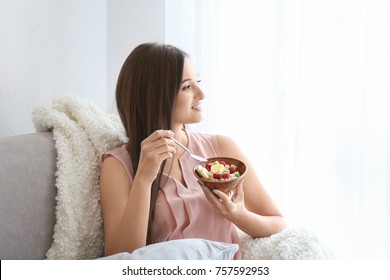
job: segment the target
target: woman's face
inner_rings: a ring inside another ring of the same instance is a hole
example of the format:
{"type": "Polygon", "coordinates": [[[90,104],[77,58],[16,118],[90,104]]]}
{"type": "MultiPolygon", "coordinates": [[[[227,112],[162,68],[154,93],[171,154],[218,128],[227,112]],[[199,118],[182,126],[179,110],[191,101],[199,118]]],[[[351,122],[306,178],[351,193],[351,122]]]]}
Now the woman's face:
{"type": "Polygon", "coordinates": [[[178,95],[177,95],[175,103],[173,107],[173,124],[184,124],[197,123],[202,120],[202,112],[201,101],[205,96],[199,85],[198,75],[192,62],[187,58],[185,58],[183,70],[183,78],[178,95]]]}

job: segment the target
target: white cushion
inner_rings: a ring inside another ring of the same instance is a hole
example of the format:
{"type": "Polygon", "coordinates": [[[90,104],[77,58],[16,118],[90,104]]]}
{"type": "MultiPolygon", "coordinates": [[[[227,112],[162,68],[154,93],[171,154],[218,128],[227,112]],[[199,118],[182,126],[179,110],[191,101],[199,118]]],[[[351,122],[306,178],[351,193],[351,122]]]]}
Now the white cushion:
{"type": "Polygon", "coordinates": [[[157,243],[142,247],[130,253],[124,252],[101,258],[99,259],[108,260],[229,260],[233,258],[238,249],[238,244],[231,244],[201,239],[177,239],[179,240],[174,240],[157,243]]]}

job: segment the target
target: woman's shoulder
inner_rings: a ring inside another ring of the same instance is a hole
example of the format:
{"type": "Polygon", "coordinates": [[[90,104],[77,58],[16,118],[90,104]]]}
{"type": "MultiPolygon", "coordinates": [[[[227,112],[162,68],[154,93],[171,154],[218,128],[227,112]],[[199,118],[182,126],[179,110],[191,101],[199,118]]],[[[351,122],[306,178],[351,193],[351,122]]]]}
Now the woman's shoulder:
{"type": "Polygon", "coordinates": [[[241,149],[237,144],[231,137],[224,135],[216,135],[216,141],[222,156],[231,157],[240,159],[243,158],[243,153],[241,149]]]}
{"type": "Polygon", "coordinates": [[[219,146],[228,146],[226,147],[234,146],[236,145],[235,141],[230,137],[226,135],[225,135],[217,134],[219,135],[215,135],[216,140],[219,146]]]}
{"type": "Polygon", "coordinates": [[[199,142],[203,143],[207,143],[208,145],[213,146],[216,151],[218,156],[238,157],[241,158],[242,156],[242,152],[241,150],[236,143],[230,136],[219,134],[196,133],[195,132],[195,137],[197,138],[199,142]]]}
{"type": "Polygon", "coordinates": [[[214,156],[237,156],[237,151],[239,154],[239,150],[233,139],[225,135],[196,132],[191,132],[190,135],[191,141],[194,145],[198,147],[199,153],[202,150],[208,151],[205,153],[214,156]]]}
{"type": "Polygon", "coordinates": [[[134,174],[131,162],[131,159],[127,149],[127,144],[123,144],[123,145],[112,149],[107,151],[102,155],[103,167],[105,166],[106,168],[113,169],[118,169],[119,165],[123,168],[130,179],[132,181],[134,174]]]}

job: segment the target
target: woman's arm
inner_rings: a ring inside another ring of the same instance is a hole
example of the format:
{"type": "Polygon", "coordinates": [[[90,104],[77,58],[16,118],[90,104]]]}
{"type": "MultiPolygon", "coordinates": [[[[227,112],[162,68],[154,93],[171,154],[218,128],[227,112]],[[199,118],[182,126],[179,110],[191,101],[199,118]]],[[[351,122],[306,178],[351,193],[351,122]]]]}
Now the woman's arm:
{"type": "Polygon", "coordinates": [[[143,181],[135,178],[132,186],[123,165],[113,157],[107,157],[104,161],[101,168],[100,179],[100,193],[103,217],[105,244],[105,255],[110,255],[121,252],[131,252],[140,247],[145,246],[149,213],[150,199],[150,189],[152,182],[143,181]]]}
{"type": "Polygon", "coordinates": [[[149,214],[151,186],[158,173],[161,164],[165,159],[173,157],[176,151],[174,142],[168,138],[172,135],[170,131],[158,131],[153,133],[141,143],[141,153],[137,172],[131,185],[131,183],[124,168],[120,162],[113,157],[108,157],[103,161],[100,174],[100,196],[102,208],[105,239],[105,255],[110,255],[121,252],[131,252],[136,249],[146,245],[147,230],[149,214]]]}
{"type": "Polygon", "coordinates": [[[222,192],[216,192],[220,199],[219,199],[210,191],[206,187],[205,192],[209,200],[219,212],[234,223],[240,229],[253,237],[262,237],[269,236],[286,228],[286,222],[282,215],[258,178],[254,169],[246,156],[232,140],[225,136],[217,136],[217,142],[221,155],[225,157],[230,157],[239,159],[247,165],[248,170],[245,178],[242,184],[238,189],[233,202],[222,192]]]}

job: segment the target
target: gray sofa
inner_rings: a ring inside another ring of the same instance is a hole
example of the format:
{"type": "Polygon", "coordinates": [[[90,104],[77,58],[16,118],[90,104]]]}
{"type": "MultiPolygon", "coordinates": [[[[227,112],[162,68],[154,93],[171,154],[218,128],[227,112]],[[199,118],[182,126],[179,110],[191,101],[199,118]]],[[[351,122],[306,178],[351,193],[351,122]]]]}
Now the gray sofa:
{"type": "Polygon", "coordinates": [[[0,138],[0,153],[1,157],[0,172],[0,259],[44,259],[47,251],[51,247],[55,220],[56,191],[55,184],[56,160],[57,156],[52,133],[47,132],[4,137],[0,138]]]}

